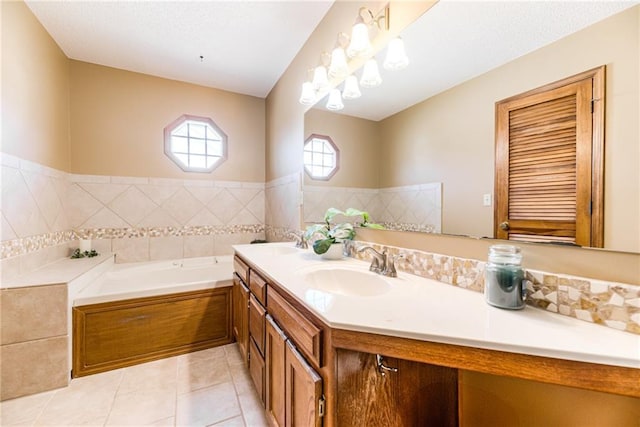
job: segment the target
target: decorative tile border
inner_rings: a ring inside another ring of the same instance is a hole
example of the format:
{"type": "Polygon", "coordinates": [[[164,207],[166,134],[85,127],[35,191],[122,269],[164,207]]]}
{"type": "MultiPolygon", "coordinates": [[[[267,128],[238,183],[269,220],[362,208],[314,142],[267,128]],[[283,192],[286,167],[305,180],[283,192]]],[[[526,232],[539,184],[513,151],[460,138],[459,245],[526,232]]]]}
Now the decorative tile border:
{"type": "MultiPolygon", "coordinates": [[[[640,334],[640,286],[541,272],[534,270],[526,270],[526,278],[530,281],[527,285],[527,304],[533,307],[635,334],[640,334]]],[[[484,276],[485,262],[468,259],[364,242],[349,241],[347,246],[351,257],[367,261],[371,258],[367,254],[356,252],[363,245],[373,246],[378,251],[386,250],[390,256],[403,255],[396,262],[397,270],[478,292],[484,292],[484,276]]]]}
{"type": "Polygon", "coordinates": [[[0,260],[29,254],[40,250],[81,239],[115,239],[145,237],[196,236],[231,234],[262,233],[266,230],[264,224],[246,225],[204,226],[162,227],[108,228],[68,230],[31,236],[24,238],[2,241],[0,248],[0,260]]]}
{"type": "Polygon", "coordinates": [[[293,241],[293,240],[290,236],[291,233],[301,234],[299,230],[294,230],[287,227],[275,227],[270,225],[266,225],[265,230],[266,240],[270,242],[293,241]]]}
{"type": "Polygon", "coordinates": [[[384,222],[380,224],[389,230],[400,231],[420,232],[427,233],[436,233],[436,226],[429,224],[407,223],[400,223],[384,222]]]}
{"type": "Polygon", "coordinates": [[[67,243],[77,239],[72,230],[64,230],[21,238],[10,240],[2,241],[0,247],[0,259],[10,258],[27,254],[51,247],[67,243]]]}

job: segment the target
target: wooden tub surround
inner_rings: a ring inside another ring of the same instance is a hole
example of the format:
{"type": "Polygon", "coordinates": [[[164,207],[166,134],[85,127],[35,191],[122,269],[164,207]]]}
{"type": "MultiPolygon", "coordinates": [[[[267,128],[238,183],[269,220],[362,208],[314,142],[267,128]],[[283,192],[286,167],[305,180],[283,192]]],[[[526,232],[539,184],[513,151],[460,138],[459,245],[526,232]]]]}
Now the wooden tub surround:
{"type": "Polygon", "coordinates": [[[79,306],[73,308],[73,377],[83,376],[154,360],[231,343],[233,339],[231,331],[231,286],[217,288],[79,306]]]}
{"type": "MultiPolygon", "coordinates": [[[[461,399],[464,373],[478,373],[558,385],[618,395],[625,405],[640,403],[640,368],[628,367],[513,352],[501,349],[487,349],[397,335],[378,334],[372,331],[354,330],[331,324],[322,316],[327,311],[311,308],[304,298],[305,289],[291,272],[313,258],[303,253],[282,256],[275,261],[268,250],[262,256],[259,248],[237,245],[235,260],[233,330],[249,368],[253,381],[264,404],[269,423],[273,426],[350,426],[373,425],[396,426],[422,425],[453,426],[468,424],[461,399]],[[390,370],[380,370],[378,355],[390,370]],[[250,286],[253,279],[262,286],[250,286]]],[[[372,310],[374,306],[369,300],[364,306],[372,310]]],[[[565,408],[572,412],[579,408],[565,408]]],[[[335,298],[330,304],[339,304],[335,298]]],[[[359,309],[346,304],[349,309],[359,309]]]]}

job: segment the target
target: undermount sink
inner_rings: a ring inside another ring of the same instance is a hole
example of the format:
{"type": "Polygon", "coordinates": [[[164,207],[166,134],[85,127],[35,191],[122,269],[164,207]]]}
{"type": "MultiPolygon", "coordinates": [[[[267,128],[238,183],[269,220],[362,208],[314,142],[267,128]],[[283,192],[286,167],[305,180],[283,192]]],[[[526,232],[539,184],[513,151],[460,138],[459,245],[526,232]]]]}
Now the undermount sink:
{"type": "Polygon", "coordinates": [[[387,293],[390,289],[389,283],[384,279],[371,272],[345,268],[323,269],[313,270],[303,275],[311,288],[330,293],[347,296],[377,296],[387,293]]]}

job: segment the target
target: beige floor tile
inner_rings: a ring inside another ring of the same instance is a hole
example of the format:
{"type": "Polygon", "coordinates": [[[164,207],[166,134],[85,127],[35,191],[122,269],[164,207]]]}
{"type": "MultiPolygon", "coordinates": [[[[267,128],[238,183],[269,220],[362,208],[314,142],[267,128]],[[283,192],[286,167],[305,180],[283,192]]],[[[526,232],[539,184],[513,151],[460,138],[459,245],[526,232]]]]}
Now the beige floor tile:
{"type": "Polygon", "coordinates": [[[244,360],[240,352],[237,344],[231,344],[224,347],[229,365],[244,365],[244,360]]]}
{"type": "MultiPolygon", "coordinates": [[[[245,427],[245,424],[242,416],[238,416],[215,424],[211,427],[245,427]]],[[[251,427],[253,426],[248,426],[251,427]]]]}
{"type": "Polygon", "coordinates": [[[241,414],[240,406],[238,402],[233,384],[230,382],[217,385],[207,388],[184,394],[178,396],[176,419],[176,426],[207,426],[237,416],[241,414]]]}
{"type": "Polygon", "coordinates": [[[175,389],[161,389],[159,390],[141,390],[130,393],[117,395],[107,421],[106,426],[132,426],[151,425],[159,421],[175,416],[176,398],[176,394],[175,389]]]}
{"type": "Polygon", "coordinates": [[[230,372],[238,395],[244,394],[251,390],[255,388],[247,368],[243,365],[234,365],[230,367],[230,372]]]}
{"type": "Polygon", "coordinates": [[[178,394],[181,394],[218,384],[232,381],[231,375],[225,358],[213,358],[211,359],[197,360],[188,364],[183,365],[178,368],[178,394]]]}
{"type": "Polygon", "coordinates": [[[226,353],[223,347],[215,347],[210,349],[185,354],[177,357],[178,365],[179,369],[183,365],[191,363],[197,361],[201,360],[216,359],[226,359],[226,353]]]}
{"type": "Polygon", "coordinates": [[[163,427],[174,427],[175,425],[175,417],[170,417],[160,420],[159,420],[151,424],[148,425],[150,426],[163,427]]]}
{"type": "Polygon", "coordinates": [[[102,425],[106,419],[112,406],[117,389],[122,378],[122,371],[118,370],[71,380],[69,387],[58,390],[46,405],[34,425],[102,425]]]}
{"type": "Polygon", "coordinates": [[[175,388],[177,377],[177,360],[175,357],[133,366],[125,369],[120,387],[117,394],[126,394],[137,391],[148,390],[154,390],[171,388],[175,388]]]}
{"type": "Polygon", "coordinates": [[[51,391],[5,401],[0,403],[0,425],[4,426],[15,425],[30,424],[34,422],[45,406],[51,399],[56,391],[51,391]]]}
{"type": "Polygon", "coordinates": [[[238,393],[238,397],[245,422],[247,426],[256,427],[268,426],[263,405],[255,389],[252,388],[241,393],[238,393]]]}

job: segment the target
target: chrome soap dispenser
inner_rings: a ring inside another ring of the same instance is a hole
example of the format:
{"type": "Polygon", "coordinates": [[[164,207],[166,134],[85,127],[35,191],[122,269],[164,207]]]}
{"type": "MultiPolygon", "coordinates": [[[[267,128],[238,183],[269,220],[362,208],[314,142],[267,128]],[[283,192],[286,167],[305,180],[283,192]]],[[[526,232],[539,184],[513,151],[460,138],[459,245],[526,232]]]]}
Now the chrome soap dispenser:
{"type": "Polygon", "coordinates": [[[525,307],[526,293],[526,283],[524,271],[521,265],[522,259],[522,255],[519,248],[515,246],[501,244],[499,245],[492,245],[489,249],[489,256],[485,271],[485,298],[488,304],[501,308],[510,309],[521,309],[525,307]]]}

